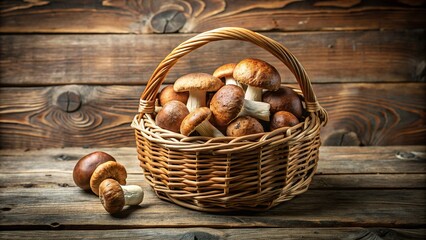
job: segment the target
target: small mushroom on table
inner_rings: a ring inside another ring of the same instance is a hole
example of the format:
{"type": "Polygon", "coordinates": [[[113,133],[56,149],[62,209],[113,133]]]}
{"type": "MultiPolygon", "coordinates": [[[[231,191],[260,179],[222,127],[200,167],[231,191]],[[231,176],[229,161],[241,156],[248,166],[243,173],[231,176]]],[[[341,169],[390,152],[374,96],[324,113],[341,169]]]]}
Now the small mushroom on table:
{"type": "Polygon", "coordinates": [[[259,122],[259,121],[252,117],[248,116],[243,116],[237,118],[228,125],[227,130],[226,129],[227,136],[237,137],[258,133],[263,133],[264,131],[263,127],[262,126],[259,122]]]}
{"type": "Polygon", "coordinates": [[[217,125],[221,127],[226,126],[232,121],[236,118],[240,116],[251,116],[265,121],[269,121],[270,115],[269,109],[271,107],[268,103],[246,100],[248,99],[244,99],[244,91],[240,87],[233,85],[226,85],[219,89],[213,97],[210,103],[210,108],[213,114],[214,121],[217,125]]]}
{"type": "Polygon", "coordinates": [[[291,112],[285,111],[277,111],[272,117],[270,124],[270,130],[272,131],[279,128],[286,127],[291,127],[297,125],[299,122],[298,118],[293,114],[291,112]]]}
{"type": "Polygon", "coordinates": [[[212,91],[216,91],[225,84],[218,78],[206,73],[190,73],[179,78],[175,81],[174,86],[174,90],[177,92],[183,92],[188,91],[189,95],[187,103],[187,107],[190,113],[197,108],[206,106],[206,92],[212,91]]]}
{"type": "Polygon", "coordinates": [[[213,76],[214,76],[221,79],[225,81],[225,85],[231,85],[229,84],[240,86],[241,88],[241,84],[233,78],[233,73],[234,69],[237,64],[235,63],[227,63],[229,64],[225,64],[219,67],[214,71],[213,76]]]}
{"type": "Polygon", "coordinates": [[[110,155],[104,152],[98,151],[86,155],[81,158],[76,164],[73,170],[73,179],[76,185],[86,191],[91,190],[90,185],[90,180],[95,169],[100,165],[107,162],[111,161],[116,162],[116,160],[110,155]]]}
{"type": "Polygon", "coordinates": [[[262,101],[262,93],[263,89],[274,91],[278,90],[280,86],[281,82],[281,78],[278,72],[275,67],[264,61],[258,59],[248,58],[241,61],[236,65],[234,69],[233,74],[234,79],[242,84],[247,85],[245,96],[246,99],[256,101],[262,101]]]}
{"type": "Polygon", "coordinates": [[[271,108],[270,107],[271,115],[279,111],[287,111],[293,113],[296,117],[300,119],[303,113],[303,106],[298,94],[293,90],[289,87],[282,86],[279,90],[275,91],[266,91],[263,95],[262,100],[265,102],[270,104],[271,108]]]}
{"type": "Polygon", "coordinates": [[[100,200],[106,211],[110,213],[110,214],[114,214],[119,212],[127,205],[138,205],[143,201],[144,193],[141,187],[137,185],[122,185],[114,179],[105,179],[99,186],[99,196],[100,200]]]}
{"type": "Polygon", "coordinates": [[[99,185],[106,179],[113,179],[117,181],[122,185],[126,185],[127,172],[125,168],[121,163],[115,162],[110,161],[102,164],[97,167],[93,173],[91,178],[90,181],[90,187],[95,194],[99,196],[99,185]]]}
{"type": "Polygon", "coordinates": [[[210,109],[206,107],[202,107],[196,109],[185,117],[182,122],[180,127],[180,131],[182,135],[189,136],[192,132],[197,131],[201,136],[216,137],[220,137],[224,136],[220,131],[209,122],[212,114],[210,109]]]}
{"type": "Polygon", "coordinates": [[[155,121],[156,125],[164,129],[178,133],[180,132],[180,126],[182,121],[189,113],[188,109],[187,109],[186,105],[181,102],[176,100],[172,100],[164,105],[160,111],[158,113],[155,119],[155,121]]]}

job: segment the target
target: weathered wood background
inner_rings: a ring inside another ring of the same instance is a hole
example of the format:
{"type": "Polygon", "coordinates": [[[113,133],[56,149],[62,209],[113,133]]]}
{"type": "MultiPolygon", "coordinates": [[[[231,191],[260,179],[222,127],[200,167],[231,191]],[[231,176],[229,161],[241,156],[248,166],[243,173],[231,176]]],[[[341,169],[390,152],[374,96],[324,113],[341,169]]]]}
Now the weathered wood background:
{"type": "MultiPolygon", "coordinates": [[[[200,32],[223,26],[238,26],[258,31],[280,42],[293,52],[309,73],[320,102],[329,112],[330,122],[322,131],[324,145],[409,145],[424,144],[426,140],[426,0],[391,0],[387,1],[337,0],[312,1],[290,0],[249,1],[191,0],[144,1],[140,0],[72,0],[43,0],[21,1],[3,0],[0,4],[0,147],[31,149],[57,147],[134,147],[134,138],[130,123],[137,110],[138,98],[155,67],[176,45],[200,32]]],[[[177,76],[196,71],[211,72],[221,64],[253,56],[269,61],[278,68],[283,77],[283,83],[295,84],[294,78],[274,57],[250,44],[233,41],[222,41],[209,44],[185,57],[174,67],[165,83],[172,83],[177,76]]]]}

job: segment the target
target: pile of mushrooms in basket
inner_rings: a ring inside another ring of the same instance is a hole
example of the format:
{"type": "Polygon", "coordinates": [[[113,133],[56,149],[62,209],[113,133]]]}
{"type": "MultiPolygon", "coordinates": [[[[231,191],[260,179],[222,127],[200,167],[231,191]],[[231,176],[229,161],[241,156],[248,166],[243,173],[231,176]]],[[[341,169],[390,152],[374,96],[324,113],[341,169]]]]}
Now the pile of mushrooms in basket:
{"type": "Polygon", "coordinates": [[[217,68],[212,75],[205,73],[192,73],[179,77],[173,85],[166,86],[159,92],[157,101],[155,122],[159,127],[188,136],[197,135],[209,137],[221,137],[226,136],[237,137],[270,131],[284,127],[293,127],[303,119],[303,106],[298,94],[289,87],[281,86],[281,78],[276,68],[264,61],[258,59],[248,58],[236,63],[228,63],[217,68]]]}

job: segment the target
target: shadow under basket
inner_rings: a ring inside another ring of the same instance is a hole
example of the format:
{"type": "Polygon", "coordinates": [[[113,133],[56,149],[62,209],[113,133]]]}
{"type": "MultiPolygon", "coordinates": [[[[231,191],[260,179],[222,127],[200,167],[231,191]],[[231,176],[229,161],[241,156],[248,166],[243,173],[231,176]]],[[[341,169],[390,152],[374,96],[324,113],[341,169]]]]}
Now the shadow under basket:
{"type": "Polygon", "coordinates": [[[181,206],[201,211],[216,212],[242,210],[263,211],[275,206],[307,190],[315,173],[319,156],[320,138],[320,128],[327,123],[327,113],[319,104],[314,93],[309,79],[304,69],[295,57],[279,43],[269,38],[246,29],[230,27],[217,29],[199,34],[180,44],[161,62],[152,75],[140,99],[139,112],[133,120],[132,126],[135,130],[138,157],[146,179],[159,198],[172,202],[181,206]],[[155,98],[168,72],[179,59],[194,50],[210,42],[221,40],[236,40],[250,42],[268,51],[284,63],[294,75],[301,89],[297,91],[303,101],[307,117],[296,126],[283,128],[268,132],[239,137],[223,137],[217,138],[194,136],[189,137],[162,129],[157,126],[153,117],[155,98]]]}

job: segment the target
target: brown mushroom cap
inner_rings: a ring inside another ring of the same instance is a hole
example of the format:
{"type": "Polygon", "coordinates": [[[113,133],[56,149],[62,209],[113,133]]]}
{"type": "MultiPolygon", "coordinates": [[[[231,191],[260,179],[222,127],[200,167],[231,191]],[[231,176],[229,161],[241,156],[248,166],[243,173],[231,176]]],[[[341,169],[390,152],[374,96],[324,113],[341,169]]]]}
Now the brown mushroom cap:
{"type": "Polygon", "coordinates": [[[90,190],[90,179],[92,175],[95,170],[99,165],[109,161],[116,161],[112,156],[104,152],[96,151],[82,157],[76,164],[73,170],[73,179],[76,185],[85,190],[90,190]]]}
{"type": "Polygon", "coordinates": [[[219,67],[214,71],[213,76],[214,76],[221,79],[232,77],[233,77],[233,72],[236,65],[236,63],[227,63],[229,64],[225,64],[219,67]]]}
{"type": "Polygon", "coordinates": [[[248,58],[239,62],[235,67],[233,74],[234,79],[244,84],[258,88],[272,90],[278,90],[280,86],[281,82],[281,78],[278,72],[275,67],[264,61],[258,59],[248,58]]]}
{"type": "Polygon", "coordinates": [[[112,179],[105,179],[99,186],[99,196],[100,200],[106,211],[112,214],[117,213],[121,211],[125,205],[125,199],[124,192],[121,186],[116,180],[112,179]]]}
{"type": "Polygon", "coordinates": [[[183,120],[180,126],[180,131],[182,135],[188,136],[193,132],[194,132],[197,127],[198,126],[205,121],[209,120],[212,114],[210,109],[206,107],[201,107],[188,114],[183,120]]]}
{"type": "Polygon", "coordinates": [[[174,84],[174,89],[176,92],[191,91],[195,90],[208,91],[215,91],[217,90],[225,84],[218,78],[212,75],[205,73],[191,73],[183,76],[177,79],[174,84]]]}
{"type": "Polygon", "coordinates": [[[248,116],[241,116],[243,117],[239,117],[230,123],[226,130],[227,136],[238,137],[247,135],[251,134],[260,133],[264,132],[263,126],[261,125],[259,121],[252,117],[248,116]]]}
{"type": "Polygon", "coordinates": [[[115,162],[110,162],[112,161],[101,164],[97,167],[93,173],[93,174],[90,180],[90,186],[93,192],[97,195],[99,195],[99,186],[102,182],[104,180],[109,178],[113,179],[117,181],[122,185],[126,185],[127,172],[125,168],[122,164],[115,162]]]}
{"type": "Polygon", "coordinates": [[[180,101],[181,102],[185,104],[187,103],[189,93],[187,92],[178,92],[174,91],[174,89],[173,85],[168,85],[161,90],[158,96],[159,102],[161,106],[163,106],[168,102],[174,100],[180,101]]]}
{"type": "Polygon", "coordinates": [[[240,87],[233,85],[226,85],[219,89],[213,97],[210,102],[210,108],[212,112],[215,123],[219,126],[224,126],[228,125],[231,121],[235,119],[241,111],[244,105],[244,91],[240,87]]]}
{"type": "Polygon", "coordinates": [[[158,113],[155,120],[156,124],[157,125],[162,128],[165,129],[178,133],[180,132],[180,126],[182,121],[189,113],[189,112],[185,104],[176,100],[172,100],[164,105],[163,107],[158,113]]]}
{"type": "Polygon", "coordinates": [[[297,125],[299,122],[298,118],[290,112],[286,111],[277,111],[272,117],[270,124],[270,130],[272,131],[279,128],[284,127],[291,127],[297,125]]]}
{"type": "Polygon", "coordinates": [[[285,86],[276,91],[268,91],[263,94],[262,101],[271,104],[271,109],[270,107],[271,115],[279,111],[287,111],[292,113],[298,118],[302,118],[303,108],[302,103],[297,93],[290,88],[285,86]]]}

